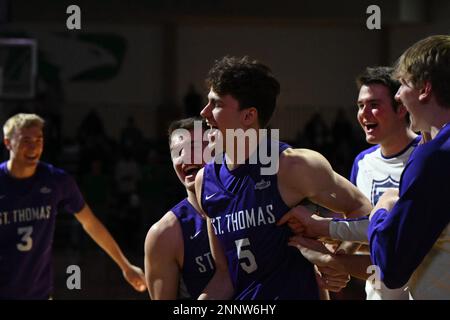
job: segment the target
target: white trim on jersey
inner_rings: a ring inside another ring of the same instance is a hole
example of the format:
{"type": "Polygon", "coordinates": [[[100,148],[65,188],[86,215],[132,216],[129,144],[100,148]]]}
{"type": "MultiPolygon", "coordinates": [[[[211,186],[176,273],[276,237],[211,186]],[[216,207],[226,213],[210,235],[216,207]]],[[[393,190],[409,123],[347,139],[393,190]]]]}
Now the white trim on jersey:
{"type": "MultiPolygon", "coordinates": [[[[398,188],[403,170],[411,154],[420,140],[420,136],[418,136],[403,150],[400,153],[390,157],[383,156],[379,145],[370,148],[360,153],[356,158],[353,165],[351,180],[366,197],[371,201],[372,205],[376,204],[379,198],[387,188],[398,188]]],[[[366,281],[366,288],[367,300],[407,300],[413,298],[407,284],[401,288],[397,289],[388,289],[381,281],[378,287],[373,285],[370,281],[366,281]]],[[[368,242],[367,233],[369,223],[364,223],[364,219],[355,221],[350,221],[347,226],[339,220],[335,223],[339,226],[333,228],[339,230],[342,235],[346,232],[351,232],[354,239],[362,239],[357,237],[364,233],[366,242],[368,242]]],[[[331,234],[331,223],[330,225],[330,236],[331,234]]],[[[350,239],[350,235],[346,234],[350,239]]]]}

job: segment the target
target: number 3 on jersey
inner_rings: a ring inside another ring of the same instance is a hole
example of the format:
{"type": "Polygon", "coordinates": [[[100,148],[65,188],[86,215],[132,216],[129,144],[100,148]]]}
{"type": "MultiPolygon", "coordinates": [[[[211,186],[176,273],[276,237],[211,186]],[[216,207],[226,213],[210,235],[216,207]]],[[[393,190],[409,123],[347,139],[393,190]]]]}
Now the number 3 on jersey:
{"type": "Polygon", "coordinates": [[[16,248],[20,251],[27,251],[31,250],[33,243],[31,236],[31,235],[33,231],[33,227],[31,226],[27,226],[29,227],[19,227],[17,231],[19,236],[23,236],[21,238],[22,243],[18,243],[16,248]]]}
{"type": "Polygon", "coordinates": [[[247,261],[244,261],[240,263],[242,269],[248,273],[251,273],[255,271],[258,267],[254,256],[250,249],[244,249],[244,247],[249,247],[250,243],[248,238],[242,238],[244,239],[235,240],[235,242],[237,250],[237,255],[239,260],[243,259],[247,259],[247,261]]]}

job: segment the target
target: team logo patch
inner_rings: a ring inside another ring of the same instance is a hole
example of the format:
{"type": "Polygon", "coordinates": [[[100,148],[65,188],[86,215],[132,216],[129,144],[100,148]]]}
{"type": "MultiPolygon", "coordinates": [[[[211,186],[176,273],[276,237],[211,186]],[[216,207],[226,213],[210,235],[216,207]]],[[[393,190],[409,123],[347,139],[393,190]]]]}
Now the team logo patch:
{"type": "Polygon", "coordinates": [[[44,194],[48,194],[52,192],[53,191],[49,188],[45,186],[40,189],[40,193],[44,194]]]}
{"type": "Polygon", "coordinates": [[[267,188],[270,187],[271,183],[270,181],[265,181],[263,178],[260,182],[256,183],[254,189],[257,190],[262,190],[267,188]]]}
{"type": "Polygon", "coordinates": [[[394,179],[390,176],[383,180],[374,180],[372,181],[371,200],[372,204],[376,204],[381,196],[386,190],[387,189],[394,188],[398,188],[399,186],[399,182],[394,179]]]}

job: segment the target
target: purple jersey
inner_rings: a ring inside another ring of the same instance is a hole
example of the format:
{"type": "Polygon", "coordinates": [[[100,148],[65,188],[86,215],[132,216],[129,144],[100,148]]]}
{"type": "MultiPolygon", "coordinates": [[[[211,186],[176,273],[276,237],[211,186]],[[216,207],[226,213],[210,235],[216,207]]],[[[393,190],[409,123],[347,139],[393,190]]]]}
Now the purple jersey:
{"type": "Polygon", "coordinates": [[[371,258],[374,264],[380,268],[381,279],[388,288],[398,288],[408,283],[413,299],[450,299],[450,226],[450,203],[449,199],[450,191],[450,170],[448,166],[450,162],[450,124],[446,124],[432,140],[415,148],[410,157],[401,177],[398,200],[389,212],[384,208],[378,209],[372,216],[368,230],[371,258]]]}
{"type": "MultiPolygon", "coordinates": [[[[184,245],[184,255],[182,273],[182,279],[189,298],[197,298],[208,283],[214,273],[214,262],[210,250],[206,222],[189,202],[187,199],[185,199],[171,209],[179,221],[182,230],[184,245]]],[[[185,297],[181,291],[180,297],[185,297]]]]}
{"type": "Polygon", "coordinates": [[[24,179],[16,179],[10,176],[5,162],[0,164],[0,299],[47,299],[51,293],[52,289],[53,276],[51,260],[53,238],[56,213],[60,209],[73,213],[80,212],[85,203],[81,194],[74,180],[62,170],[45,163],[40,162],[35,173],[32,177],[24,179]]]}
{"type": "MultiPolygon", "coordinates": [[[[277,175],[261,175],[261,164],[244,164],[230,172],[225,164],[210,163],[205,166],[202,190],[202,207],[212,219],[215,232],[227,256],[230,274],[235,288],[236,298],[240,300],[259,299],[319,299],[318,289],[312,264],[304,258],[296,248],[287,245],[289,238],[292,234],[287,226],[275,226],[276,222],[290,209],[282,199],[277,186],[277,175]]],[[[276,142],[280,153],[290,147],[284,143],[276,142]]]]}

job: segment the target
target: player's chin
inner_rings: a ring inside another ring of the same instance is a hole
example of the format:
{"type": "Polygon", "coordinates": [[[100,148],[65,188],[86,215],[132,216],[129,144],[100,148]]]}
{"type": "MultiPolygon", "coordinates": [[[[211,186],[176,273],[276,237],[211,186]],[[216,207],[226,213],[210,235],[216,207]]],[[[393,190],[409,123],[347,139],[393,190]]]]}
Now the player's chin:
{"type": "Polygon", "coordinates": [[[196,171],[195,173],[188,176],[185,176],[184,181],[185,187],[188,189],[192,191],[195,187],[195,183],[196,171]]]}
{"type": "Polygon", "coordinates": [[[185,180],[184,184],[187,190],[194,192],[195,192],[195,180],[193,181],[186,182],[185,180]]]}
{"type": "Polygon", "coordinates": [[[378,144],[379,142],[379,141],[378,137],[372,134],[370,134],[366,133],[366,142],[370,144],[378,144]]]}

